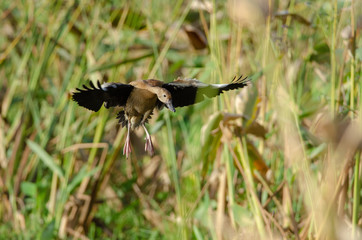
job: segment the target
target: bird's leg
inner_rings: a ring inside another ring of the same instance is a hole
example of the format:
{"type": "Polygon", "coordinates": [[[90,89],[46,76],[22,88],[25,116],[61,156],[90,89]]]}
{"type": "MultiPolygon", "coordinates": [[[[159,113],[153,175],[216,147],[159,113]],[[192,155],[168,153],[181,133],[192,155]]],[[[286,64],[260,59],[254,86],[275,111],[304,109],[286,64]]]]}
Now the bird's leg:
{"type": "Polygon", "coordinates": [[[145,123],[142,123],[142,127],[144,128],[146,135],[145,151],[147,151],[152,157],[154,154],[154,148],[153,146],[151,137],[147,130],[147,129],[144,124],[145,123]]]}
{"type": "Polygon", "coordinates": [[[128,157],[131,152],[131,147],[130,136],[130,132],[131,124],[129,120],[128,122],[127,131],[127,135],[125,143],[123,150],[123,154],[127,156],[125,157],[128,158],[128,157]]]}

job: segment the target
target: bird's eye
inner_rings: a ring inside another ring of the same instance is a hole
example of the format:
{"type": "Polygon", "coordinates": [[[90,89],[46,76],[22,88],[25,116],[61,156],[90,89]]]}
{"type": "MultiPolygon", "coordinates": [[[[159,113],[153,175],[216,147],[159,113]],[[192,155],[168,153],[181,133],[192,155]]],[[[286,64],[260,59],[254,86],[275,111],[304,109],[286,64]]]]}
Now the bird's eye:
{"type": "Polygon", "coordinates": [[[166,97],[165,93],[163,96],[164,97],[166,97]]]}

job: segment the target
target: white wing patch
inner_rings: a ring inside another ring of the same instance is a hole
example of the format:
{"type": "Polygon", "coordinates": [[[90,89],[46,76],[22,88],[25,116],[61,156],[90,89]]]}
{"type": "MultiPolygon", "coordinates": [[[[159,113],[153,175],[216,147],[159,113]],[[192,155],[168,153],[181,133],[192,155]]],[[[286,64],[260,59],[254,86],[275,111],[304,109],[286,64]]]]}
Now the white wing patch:
{"type": "Polygon", "coordinates": [[[210,85],[215,87],[218,88],[223,88],[228,86],[230,84],[210,84],[210,85]]]}
{"type": "Polygon", "coordinates": [[[103,83],[101,86],[102,90],[107,91],[109,87],[116,88],[117,88],[117,85],[114,83],[103,83]]]}

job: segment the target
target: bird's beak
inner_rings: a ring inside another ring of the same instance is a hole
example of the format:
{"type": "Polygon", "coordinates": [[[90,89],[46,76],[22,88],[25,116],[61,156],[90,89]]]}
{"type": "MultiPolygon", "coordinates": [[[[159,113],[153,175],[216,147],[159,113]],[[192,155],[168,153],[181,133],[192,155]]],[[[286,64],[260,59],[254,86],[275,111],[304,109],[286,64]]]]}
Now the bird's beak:
{"type": "Polygon", "coordinates": [[[176,111],[172,104],[172,100],[169,100],[166,104],[167,108],[173,112],[175,112],[176,111]]]}

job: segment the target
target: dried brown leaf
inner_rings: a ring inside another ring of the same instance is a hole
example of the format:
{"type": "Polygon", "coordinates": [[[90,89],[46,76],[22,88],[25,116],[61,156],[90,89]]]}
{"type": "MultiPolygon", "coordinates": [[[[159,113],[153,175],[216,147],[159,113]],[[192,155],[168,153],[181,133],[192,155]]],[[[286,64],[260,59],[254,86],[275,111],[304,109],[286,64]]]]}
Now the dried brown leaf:
{"type": "Polygon", "coordinates": [[[245,132],[248,134],[251,134],[257,137],[259,137],[265,139],[266,137],[267,132],[266,128],[262,126],[262,125],[255,121],[254,121],[246,128],[245,132]]]}
{"type": "Polygon", "coordinates": [[[183,27],[183,29],[187,35],[188,38],[190,42],[194,49],[198,50],[206,48],[208,44],[207,41],[205,34],[199,29],[196,27],[192,25],[188,24],[183,27]]]}

